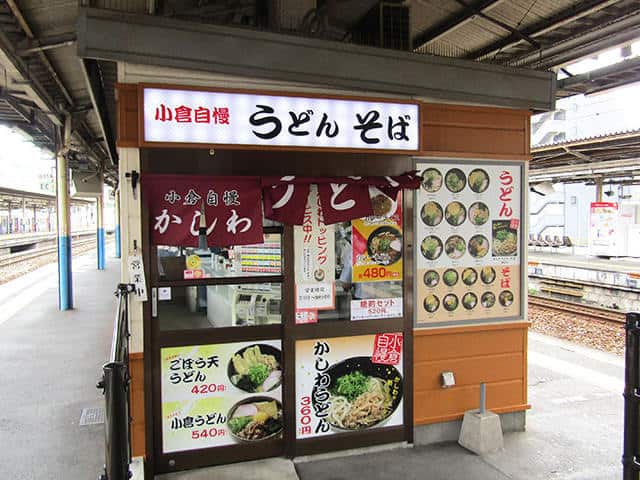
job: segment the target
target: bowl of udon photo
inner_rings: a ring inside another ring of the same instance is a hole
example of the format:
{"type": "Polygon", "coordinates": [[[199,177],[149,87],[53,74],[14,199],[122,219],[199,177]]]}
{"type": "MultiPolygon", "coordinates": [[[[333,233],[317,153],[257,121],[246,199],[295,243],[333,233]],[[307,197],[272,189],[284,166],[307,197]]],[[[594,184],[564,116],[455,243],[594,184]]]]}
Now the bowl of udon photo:
{"type": "Polygon", "coordinates": [[[472,310],[477,304],[478,300],[477,296],[473,293],[472,292],[468,292],[463,295],[462,300],[463,307],[468,310],[472,310]]]}
{"type": "Polygon", "coordinates": [[[476,226],[480,226],[484,224],[488,221],[489,217],[489,209],[485,203],[481,202],[475,202],[470,205],[468,212],[468,216],[471,223],[476,226]]]}
{"type": "Polygon", "coordinates": [[[432,294],[428,294],[425,298],[423,302],[423,306],[425,310],[429,313],[433,313],[438,310],[440,304],[440,300],[439,299],[436,295],[432,294]]]}
{"type": "Polygon", "coordinates": [[[443,274],[443,281],[447,286],[451,287],[455,285],[458,281],[459,276],[458,272],[454,269],[447,269],[443,274]]]}
{"type": "Polygon", "coordinates": [[[478,276],[477,272],[474,268],[468,267],[463,270],[462,275],[462,280],[465,285],[470,286],[471,286],[476,283],[478,276]]]}
{"type": "Polygon", "coordinates": [[[448,257],[455,260],[461,258],[464,254],[466,250],[465,242],[463,238],[457,235],[453,235],[446,240],[445,245],[445,251],[448,257]]]}
{"type": "Polygon", "coordinates": [[[454,294],[447,294],[443,299],[443,305],[446,310],[451,312],[457,309],[459,304],[459,300],[457,296],[454,294]]]}
{"type": "Polygon", "coordinates": [[[481,235],[475,235],[471,237],[468,243],[468,248],[470,255],[476,258],[482,258],[488,254],[489,248],[489,241],[485,236],[481,235]]]}
{"type": "Polygon", "coordinates": [[[466,177],[462,170],[455,168],[453,168],[446,173],[445,178],[445,184],[448,190],[453,193],[457,193],[463,190],[466,184],[466,177]]]}
{"type": "Polygon", "coordinates": [[[495,269],[492,267],[483,267],[481,270],[480,276],[483,283],[488,285],[494,282],[496,275],[495,269]]]}
{"type": "Polygon", "coordinates": [[[475,169],[470,172],[468,176],[468,180],[469,186],[472,191],[476,193],[481,193],[487,190],[489,183],[489,176],[485,170],[479,169],[475,169]]]}
{"type": "Polygon", "coordinates": [[[424,283],[426,286],[431,288],[435,287],[439,283],[440,277],[438,272],[434,270],[429,270],[424,274],[423,279],[424,283]]]}
{"type": "MultiPolygon", "coordinates": [[[[325,372],[330,378],[330,383],[326,388],[329,393],[327,415],[326,420],[333,429],[340,431],[350,431],[361,430],[382,425],[394,412],[398,407],[401,401],[403,393],[403,381],[402,376],[398,369],[391,365],[373,363],[371,357],[361,356],[346,359],[329,367],[325,372]]],[[[316,412],[317,385],[312,392],[312,400],[316,412]]]]}
{"type": "Polygon", "coordinates": [[[242,390],[249,393],[254,393],[267,392],[275,389],[281,385],[282,379],[281,351],[275,347],[267,344],[254,344],[245,347],[239,350],[234,354],[229,362],[227,369],[228,377],[233,385],[242,390]]]}
{"type": "Polygon", "coordinates": [[[492,230],[493,243],[492,252],[492,256],[514,256],[517,252],[517,230],[510,228],[510,220],[499,220],[497,221],[493,221],[492,230]]]}
{"type": "Polygon", "coordinates": [[[508,290],[501,291],[498,297],[499,303],[504,307],[508,307],[512,305],[514,300],[514,296],[512,292],[508,290]]]}
{"type": "Polygon", "coordinates": [[[369,187],[369,191],[374,217],[380,217],[387,218],[393,215],[397,209],[397,202],[379,189],[373,186],[369,187]]]}
{"type": "Polygon", "coordinates": [[[422,255],[428,260],[434,260],[440,257],[442,253],[443,247],[442,241],[437,236],[429,235],[423,239],[420,246],[422,255]]]}
{"type": "Polygon", "coordinates": [[[429,201],[422,206],[420,214],[421,214],[421,218],[424,224],[431,227],[436,226],[440,224],[443,218],[443,210],[441,206],[437,202],[433,201],[429,201]]]}
{"type": "Polygon", "coordinates": [[[393,264],[402,258],[402,235],[398,229],[390,226],[383,226],[374,230],[369,236],[367,240],[367,252],[372,261],[379,265],[386,266],[393,264]]]}
{"type": "Polygon", "coordinates": [[[494,306],[495,304],[496,299],[495,294],[489,291],[486,292],[481,295],[481,302],[482,306],[486,308],[490,308],[494,306]]]}
{"type": "Polygon", "coordinates": [[[442,175],[440,171],[434,168],[429,168],[423,171],[421,185],[424,190],[430,193],[434,193],[440,190],[441,186],[442,188],[443,179],[442,175]]]}
{"type": "Polygon", "coordinates": [[[445,209],[445,217],[448,223],[453,226],[459,226],[465,221],[467,212],[466,213],[466,209],[462,203],[455,201],[448,204],[445,209]]]}
{"type": "Polygon", "coordinates": [[[263,441],[281,436],[283,429],[283,421],[282,406],[279,401],[267,396],[254,396],[241,400],[232,406],[227,415],[227,426],[233,439],[242,443],[249,443],[263,441]]]}

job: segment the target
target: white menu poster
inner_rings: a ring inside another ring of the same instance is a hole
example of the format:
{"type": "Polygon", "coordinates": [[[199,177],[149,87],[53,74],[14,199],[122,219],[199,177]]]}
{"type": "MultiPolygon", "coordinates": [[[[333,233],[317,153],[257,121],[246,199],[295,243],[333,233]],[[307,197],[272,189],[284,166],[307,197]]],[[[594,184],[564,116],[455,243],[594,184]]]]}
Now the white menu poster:
{"type": "Polygon", "coordinates": [[[448,163],[436,161],[419,162],[416,166],[423,178],[422,184],[416,195],[416,264],[417,268],[416,287],[416,324],[473,320],[484,320],[517,317],[521,310],[521,226],[522,184],[521,163],[509,162],[491,162],[478,160],[467,163],[459,161],[448,163]]]}

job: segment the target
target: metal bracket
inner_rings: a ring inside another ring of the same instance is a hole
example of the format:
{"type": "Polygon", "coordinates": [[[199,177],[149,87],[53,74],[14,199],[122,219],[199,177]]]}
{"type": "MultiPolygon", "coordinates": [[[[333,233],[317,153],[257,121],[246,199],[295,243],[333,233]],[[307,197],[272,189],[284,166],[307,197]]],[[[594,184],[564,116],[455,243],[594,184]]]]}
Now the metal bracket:
{"type": "Polygon", "coordinates": [[[131,172],[127,172],[125,173],[125,177],[131,181],[133,196],[134,199],[137,199],[137,195],[136,192],[140,175],[136,170],[132,170],[131,172]]]}

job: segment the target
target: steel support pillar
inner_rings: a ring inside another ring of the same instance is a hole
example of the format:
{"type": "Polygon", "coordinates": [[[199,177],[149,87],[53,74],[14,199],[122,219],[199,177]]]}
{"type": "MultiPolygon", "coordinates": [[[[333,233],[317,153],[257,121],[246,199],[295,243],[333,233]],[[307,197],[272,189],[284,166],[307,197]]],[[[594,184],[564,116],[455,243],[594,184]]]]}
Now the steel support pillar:
{"type": "Polygon", "coordinates": [[[603,200],[603,179],[601,178],[597,178],[596,181],[596,202],[602,202],[603,200]]]}
{"type": "Polygon", "coordinates": [[[121,258],[121,238],[120,215],[120,193],[119,188],[115,191],[115,258],[121,258]]]}
{"type": "Polygon", "coordinates": [[[103,173],[98,173],[98,180],[100,184],[100,193],[96,201],[97,213],[97,270],[105,270],[105,242],[104,219],[104,192],[103,173]]]}
{"type": "Polygon", "coordinates": [[[64,144],[58,148],[56,159],[56,164],[57,180],[56,184],[57,194],[57,220],[58,242],[59,310],[68,310],[73,308],[72,262],[71,239],[69,189],[69,170],[66,155],[70,137],[71,119],[69,115],[65,121],[64,144]]]}

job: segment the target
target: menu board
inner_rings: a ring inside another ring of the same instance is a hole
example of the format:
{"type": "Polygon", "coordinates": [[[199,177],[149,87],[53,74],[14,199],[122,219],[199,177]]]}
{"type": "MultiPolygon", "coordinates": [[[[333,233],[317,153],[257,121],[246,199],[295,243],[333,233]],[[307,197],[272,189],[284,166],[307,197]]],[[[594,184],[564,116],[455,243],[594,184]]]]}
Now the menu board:
{"type": "Polygon", "coordinates": [[[311,185],[304,214],[303,225],[294,227],[295,272],[296,294],[296,301],[295,305],[297,323],[309,323],[317,320],[317,310],[330,309],[335,308],[335,287],[334,283],[335,261],[335,225],[324,225],[320,200],[316,185],[311,185]]]}
{"type": "Polygon", "coordinates": [[[265,340],[265,341],[186,346],[161,348],[162,441],[164,453],[183,451],[252,442],[258,442],[281,437],[283,428],[282,393],[282,357],[280,340],[265,340]]]}
{"type": "Polygon", "coordinates": [[[381,333],[383,334],[303,340],[296,342],[296,438],[303,439],[394,426],[403,425],[403,390],[402,333],[381,333]]]}
{"type": "Polygon", "coordinates": [[[233,257],[237,256],[240,259],[241,273],[260,273],[281,274],[281,246],[280,242],[264,242],[263,244],[238,246],[231,250],[233,257]]]}
{"type": "Polygon", "coordinates": [[[521,309],[521,217],[522,177],[520,164],[511,162],[493,163],[472,162],[439,163],[430,161],[417,163],[417,167],[423,178],[422,184],[416,195],[416,270],[416,324],[473,320],[490,320],[519,316],[521,309]]]}

